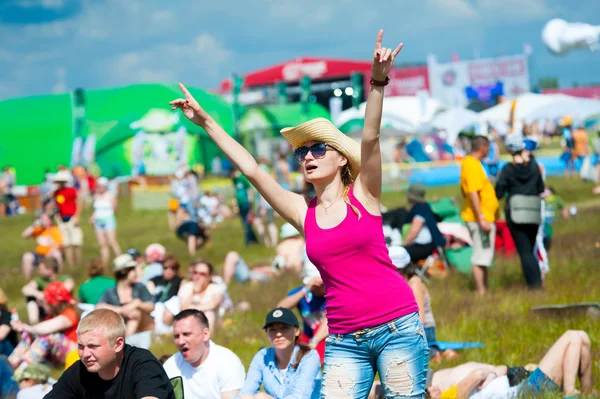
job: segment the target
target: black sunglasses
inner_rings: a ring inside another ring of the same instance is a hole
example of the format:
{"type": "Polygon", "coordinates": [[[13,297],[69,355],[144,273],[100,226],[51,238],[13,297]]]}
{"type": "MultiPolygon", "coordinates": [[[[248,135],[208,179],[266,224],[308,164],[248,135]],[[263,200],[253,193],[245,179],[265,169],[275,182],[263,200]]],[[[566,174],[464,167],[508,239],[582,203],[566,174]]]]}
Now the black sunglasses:
{"type": "Polygon", "coordinates": [[[335,150],[334,146],[324,143],[316,143],[309,147],[303,146],[298,148],[294,150],[294,154],[296,161],[300,162],[304,161],[309,151],[315,159],[321,159],[325,157],[327,149],[327,147],[331,148],[335,150]]]}

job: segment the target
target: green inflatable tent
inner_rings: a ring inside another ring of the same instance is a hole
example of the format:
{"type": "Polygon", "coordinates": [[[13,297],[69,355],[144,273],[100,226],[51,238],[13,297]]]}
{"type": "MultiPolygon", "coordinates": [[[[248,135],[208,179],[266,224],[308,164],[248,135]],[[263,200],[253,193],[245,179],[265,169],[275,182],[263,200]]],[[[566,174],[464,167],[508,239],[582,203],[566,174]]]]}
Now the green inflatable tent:
{"type": "MultiPolygon", "coordinates": [[[[58,164],[70,165],[72,157],[77,158],[81,148],[92,159],[97,152],[99,163],[108,167],[102,173],[112,174],[117,170],[121,173],[130,174],[125,165],[129,140],[140,130],[123,128],[142,119],[152,108],[170,112],[169,101],[183,96],[176,84],[139,84],[125,87],[85,91],[85,108],[74,107],[74,97],[72,93],[21,98],[0,101],[0,114],[3,124],[0,134],[0,167],[8,165],[16,169],[17,185],[38,185],[43,179],[45,170],[55,171],[58,164]],[[75,116],[83,118],[82,129],[75,129],[75,116]],[[110,156],[122,157],[113,161],[110,156]]],[[[190,91],[198,101],[230,134],[233,130],[233,120],[230,106],[220,97],[202,90],[189,87],[190,91]]],[[[202,137],[202,128],[188,124],[186,128],[192,138],[202,137]]],[[[203,154],[200,150],[205,151],[208,156],[214,153],[214,148],[204,149],[197,144],[198,154],[203,154]]],[[[191,162],[200,161],[210,166],[210,160],[197,155],[191,162]]],[[[169,132],[158,132],[158,134],[169,134],[169,132]]]]}
{"type": "Polygon", "coordinates": [[[0,130],[0,167],[9,166],[15,169],[17,177],[17,183],[27,185],[40,183],[44,178],[45,169],[56,170],[56,165],[69,163],[73,139],[71,96],[67,94],[12,99],[0,101],[0,119],[2,123],[0,130]]]}
{"type": "Polygon", "coordinates": [[[121,120],[98,139],[95,148],[95,160],[104,176],[110,177],[134,174],[163,175],[171,174],[181,165],[193,166],[200,165],[206,170],[211,170],[211,162],[216,155],[221,155],[221,152],[203,129],[192,123],[180,113],[162,109],[152,109],[142,115],[129,117],[121,120]]]}

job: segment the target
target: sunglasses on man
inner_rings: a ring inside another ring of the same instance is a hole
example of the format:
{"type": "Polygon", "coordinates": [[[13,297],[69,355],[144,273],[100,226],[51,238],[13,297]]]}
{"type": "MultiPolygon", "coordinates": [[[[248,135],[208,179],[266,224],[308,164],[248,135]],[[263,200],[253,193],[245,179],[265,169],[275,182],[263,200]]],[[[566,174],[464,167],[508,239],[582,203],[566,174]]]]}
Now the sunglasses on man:
{"type": "Polygon", "coordinates": [[[294,154],[296,161],[300,162],[304,161],[309,152],[310,152],[315,159],[321,159],[325,157],[326,153],[328,147],[337,150],[332,146],[325,143],[315,143],[309,147],[305,146],[299,147],[294,150],[294,154]]]}

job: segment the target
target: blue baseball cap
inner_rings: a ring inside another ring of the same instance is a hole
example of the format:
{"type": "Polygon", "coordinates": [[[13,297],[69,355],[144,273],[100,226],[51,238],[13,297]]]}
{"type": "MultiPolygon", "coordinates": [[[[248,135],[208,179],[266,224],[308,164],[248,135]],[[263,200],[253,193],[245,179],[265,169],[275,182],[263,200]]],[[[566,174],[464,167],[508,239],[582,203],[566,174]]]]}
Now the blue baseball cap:
{"type": "Polygon", "coordinates": [[[529,139],[525,139],[524,141],[525,147],[526,150],[532,152],[538,149],[538,143],[534,140],[529,139]]]}

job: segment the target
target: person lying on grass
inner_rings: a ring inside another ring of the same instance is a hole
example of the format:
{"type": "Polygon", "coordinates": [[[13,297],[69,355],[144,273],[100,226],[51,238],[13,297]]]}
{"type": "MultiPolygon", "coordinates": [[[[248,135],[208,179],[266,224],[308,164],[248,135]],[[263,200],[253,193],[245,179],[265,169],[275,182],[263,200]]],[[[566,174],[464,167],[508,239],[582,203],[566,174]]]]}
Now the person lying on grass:
{"type": "Polygon", "coordinates": [[[568,330],[553,345],[544,356],[535,370],[526,378],[521,381],[513,381],[512,387],[508,375],[509,369],[505,366],[496,366],[474,363],[462,365],[452,369],[439,370],[433,374],[432,383],[428,390],[430,397],[434,399],[460,399],[467,398],[476,399],[501,398],[534,397],[562,392],[567,397],[573,397],[581,393],[589,395],[592,391],[592,375],[591,344],[589,337],[584,331],[568,330]],[[578,377],[579,379],[581,392],[577,390],[575,385],[578,377]]]}

